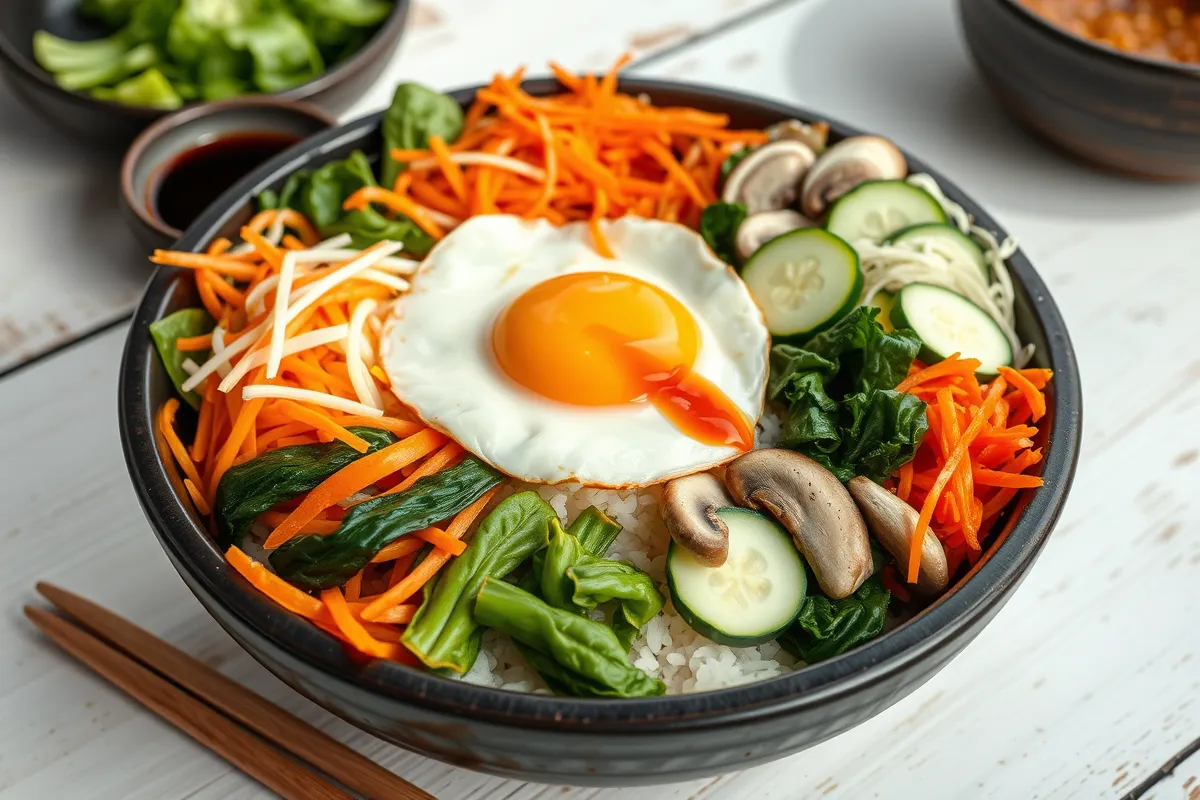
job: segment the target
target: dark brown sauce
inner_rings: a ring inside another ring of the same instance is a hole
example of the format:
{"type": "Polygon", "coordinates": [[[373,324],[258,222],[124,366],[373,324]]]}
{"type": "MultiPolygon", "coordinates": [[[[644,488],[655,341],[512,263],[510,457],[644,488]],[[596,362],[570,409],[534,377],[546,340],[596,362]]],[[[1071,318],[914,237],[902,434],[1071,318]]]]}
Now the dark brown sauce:
{"type": "Polygon", "coordinates": [[[158,179],[150,184],[148,205],[164,223],[183,231],[224,191],[265,161],[299,141],[297,136],[273,132],[254,132],[228,135],[186,151],[160,169],[158,179]]]}

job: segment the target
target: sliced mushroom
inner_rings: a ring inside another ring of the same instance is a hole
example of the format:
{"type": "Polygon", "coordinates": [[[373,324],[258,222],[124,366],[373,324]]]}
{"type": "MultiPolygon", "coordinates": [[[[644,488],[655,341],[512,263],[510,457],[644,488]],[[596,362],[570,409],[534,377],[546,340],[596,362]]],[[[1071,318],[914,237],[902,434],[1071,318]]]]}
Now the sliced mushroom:
{"type": "Polygon", "coordinates": [[[805,176],[816,160],[815,152],[806,145],[796,140],[780,140],[765,144],[752,152],[736,165],[726,179],[722,195],[723,202],[744,204],[749,215],[789,207],[795,203],[805,176]]]}
{"type": "Polygon", "coordinates": [[[726,469],[725,482],[733,499],[741,505],[769,512],[783,524],[813,572],[821,588],[830,598],[839,599],[849,596],[872,574],[872,559],[866,525],[848,491],[834,475],[817,462],[798,453],[781,449],[759,449],[733,460],[726,469]]]}
{"type": "Polygon", "coordinates": [[[865,181],[904,178],[907,174],[907,163],[902,153],[888,140],[875,136],[859,136],[845,139],[824,152],[808,172],[802,188],[801,209],[806,215],[814,219],[820,217],[832,202],[865,181]]]}
{"type": "Polygon", "coordinates": [[[822,152],[826,148],[829,130],[828,124],[824,122],[818,122],[811,125],[793,119],[784,121],[768,127],[766,132],[770,140],[793,139],[805,144],[816,153],[822,152]]]}
{"type": "Polygon", "coordinates": [[[782,234],[801,228],[813,227],[815,223],[792,209],[782,209],[762,212],[747,217],[738,228],[735,237],[735,249],[740,260],[745,261],[766,242],[782,234]]]}
{"type": "Polygon", "coordinates": [[[734,506],[721,481],[710,473],[698,473],[670,480],[664,487],[661,505],[661,513],[668,532],[676,543],[690,552],[701,562],[713,568],[724,564],[728,555],[728,527],[716,514],[716,510],[734,506]]]}
{"type": "MultiPolygon", "coordinates": [[[[852,479],[846,487],[857,504],[871,532],[904,568],[908,564],[911,540],[919,518],[918,512],[894,494],[867,478],[861,476],[852,479]]],[[[948,564],[943,547],[933,532],[927,529],[922,546],[921,559],[916,588],[923,596],[935,596],[944,591],[949,581],[948,564]]]]}

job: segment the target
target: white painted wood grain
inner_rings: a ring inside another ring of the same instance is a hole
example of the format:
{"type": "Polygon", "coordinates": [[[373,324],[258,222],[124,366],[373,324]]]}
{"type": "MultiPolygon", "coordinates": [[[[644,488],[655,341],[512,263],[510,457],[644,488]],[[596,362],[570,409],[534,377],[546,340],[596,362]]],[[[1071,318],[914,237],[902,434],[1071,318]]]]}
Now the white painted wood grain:
{"type": "MultiPolygon", "coordinates": [[[[38,577],[61,582],[114,608],[292,709],[441,797],[448,798],[779,798],[1103,798],[1120,796],[1200,733],[1200,656],[1193,626],[1200,612],[1200,365],[1191,300],[1200,290],[1200,195],[1195,188],[1150,186],[1107,177],[1073,165],[1028,139],[992,107],[960,48],[945,0],[841,0],[824,6],[793,5],[656,65],[648,71],[743,88],[813,106],[885,132],[934,162],[987,205],[1024,244],[1063,307],[1079,352],[1086,396],[1084,458],[1062,523],[1021,590],[975,643],[911,698],[845,735],[783,762],[717,779],[623,792],[550,788],[496,779],[443,766],[374,741],[295,696],[246,657],[187,595],[141,518],[121,464],[113,409],[120,332],[108,334],[0,384],[0,449],[4,465],[0,525],[0,656],[0,798],[246,798],[263,796],[257,787],[68,661],[30,632],[16,609],[38,577]]],[[[1156,790],[1159,800],[1183,795],[1183,781],[1156,790]]],[[[1195,756],[1174,773],[1196,772],[1195,756]]]]}
{"type": "MultiPolygon", "coordinates": [[[[0,83],[0,241],[5,245],[0,261],[0,372],[130,312],[152,270],[120,217],[117,204],[119,157],[95,152],[83,142],[59,134],[26,109],[0,83]]],[[[385,106],[398,80],[417,80],[442,89],[485,81],[497,70],[511,70],[523,64],[540,71],[548,58],[576,68],[602,69],[626,49],[643,56],[719,27],[773,0],[609,0],[603,3],[565,3],[558,0],[514,0],[498,3],[469,0],[424,0],[413,5],[408,32],[380,81],[343,118],[349,119],[385,106]]]]}
{"type": "Polygon", "coordinates": [[[1200,751],[1176,766],[1171,774],[1158,783],[1144,795],[1145,800],[1200,800],[1200,751]]]}

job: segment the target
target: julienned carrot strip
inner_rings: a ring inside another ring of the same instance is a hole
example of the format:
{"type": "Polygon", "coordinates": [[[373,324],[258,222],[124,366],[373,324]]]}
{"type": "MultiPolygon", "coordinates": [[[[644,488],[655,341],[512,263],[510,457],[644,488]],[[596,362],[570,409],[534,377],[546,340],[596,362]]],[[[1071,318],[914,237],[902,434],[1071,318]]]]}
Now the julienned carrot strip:
{"type": "Polygon", "coordinates": [[[226,313],[226,309],[221,299],[213,288],[213,284],[222,280],[207,269],[199,269],[196,275],[196,286],[202,304],[209,315],[217,319],[222,319],[226,313]]]}
{"type": "Polygon", "coordinates": [[[255,233],[261,234],[268,229],[275,220],[279,213],[277,209],[265,209],[255,214],[244,227],[245,230],[249,230],[255,233]]]}
{"type": "Polygon", "coordinates": [[[298,234],[301,240],[307,247],[311,247],[319,243],[320,239],[318,232],[311,222],[301,213],[293,209],[281,209],[278,213],[286,227],[290,228],[298,234]]]}
{"type": "Polygon", "coordinates": [[[431,527],[416,531],[412,535],[429,543],[453,556],[460,556],[466,550],[466,543],[449,536],[438,528],[431,527]]]}
{"type": "Polygon", "coordinates": [[[245,300],[244,294],[236,289],[226,281],[219,278],[214,275],[210,274],[206,276],[210,285],[214,292],[226,302],[236,307],[240,307],[244,306],[245,300]]]}
{"type": "Polygon", "coordinates": [[[215,499],[215,495],[221,479],[231,466],[241,447],[243,441],[255,424],[255,419],[266,400],[256,398],[243,403],[234,421],[230,435],[218,452],[212,481],[207,486],[207,498],[211,507],[215,499]]]}
{"type": "Polygon", "coordinates": [[[288,610],[310,619],[319,616],[324,608],[321,602],[289,584],[249,557],[236,546],[232,546],[226,551],[225,556],[230,565],[257,589],[288,610]]]}
{"type": "Polygon", "coordinates": [[[336,422],[326,414],[313,410],[293,401],[284,399],[277,401],[277,407],[286,415],[298,421],[307,423],[313,429],[324,433],[346,444],[359,453],[365,453],[369,448],[369,443],[336,422]]]}
{"type": "MultiPolygon", "coordinates": [[[[307,523],[301,530],[301,534],[328,535],[334,533],[340,525],[340,520],[318,518],[307,523]]],[[[286,513],[279,511],[268,511],[259,516],[258,520],[263,524],[269,526],[275,526],[281,523],[287,517],[286,513]]]]}
{"type": "Polygon", "coordinates": [[[428,137],[430,150],[438,162],[438,166],[455,195],[460,202],[465,203],[467,198],[466,189],[466,181],[461,166],[454,161],[444,139],[436,134],[428,137]]]}
{"type": "Polygon", "coordinates": [[[263,545],[268,549],[277,548],[297,534],[301,528],[326,508],[344,500],[386,476],[430,453],[446,441],[445,435],[431,429],[427,429],[356,460],[332,475],[312,490],[286,520],[274,529],[263,545]]]}
{"type": "Polygon", "coordinates": [[[355,602],[359,600],[361,596],[361,587],[364,574],[364,570],[360,570],[348,580],[345,585],[345,598],[347,602],[355,602]]]}
{"type": "Polygon", "coordinates": [[[175,459],[187,477],[198,487],[202,486],[203,482],[195,465],[190,455],[180,439],[174,429],[174,418],[180,402],[172,396],[164,403],[159,412],[158,425],[161,434],[168,445],[175,459]]]}
{"type": "Polygon", "coordinates": [[[280,249],[268,241],[259,233],[246,227],[241,230],[242,239],[251,244],[264,260],[277,270],[282,266],[284,254],[280,249]]]}
{"type": "MultiPolygon", "coordinates": [[[[414,594],[432,578],[451,557],[445,550],[434,549],[412,572],[373,601],[363,612],[364,619],[374,620],[388,609],[402,603],[414,594]]],[[[446,530],[446,535],[457,539],[463,536],[494,495],[497,488],[493,488],[457,515],[446,530]]]]}
{"type": "Polygon", "coordinates": [[[201,516],[207,516],[211,514],[211,510],[201,491],[190,478],[184,478],[184,484],[185,488],[192,500],[198,512],[201,516]]]}
{"type": "Polygon", "coordinates": [[[983,364],[976,359],[961,359],[957,353],[938,363],[919,370],[910,375],[897,386],[895,390],[899,392],[907,392],[912,388],[934,379],[946,376],[974,374],[983,364]]]}
{"type": "Polygon", "coordinates": [[[380,550],[372,559],[372,563],[382,563],[400,558],[418,552],[427,544],[422,540],[418,540],[407,537],[403,537],[380,550]]]}
{"type": "Polygon", "coordinates": [[[899,471],[899,481],[897,489],[897,496],[903,501],[908,502],[910,497],[913,483],[914,468],[911,460],[902,465],[899,471]]]}
{"type": "Polygon", "coordinates": [[[205,269],[240,280],[249,281],[255,276],[256,270],[254,266],[228,258],[211,256],[204,254],[159,250],[155,250],[150,259],[155,264],[193,269],[205,269]]]}
{"type": "Polygon", "coordinates": [[[437,473],[455,463],[464,454],[464,449],[456,441],[449,441],[438,451],[423,462],[394,487],[383,494],[392,494],[407,490],[421,478],[437,473]]]}
{"type": "MultiPolygon", "coordinates": [[[[927,530],[935,507],[945,487],[960,463],[967,453],[968,447],[981,430],[989,417],[996,403],[1002,395],[1006,385],[1004,377],[997,377],[992,383],[982,404],[973,416],[969,424],[956,443],[952,451],[945,461],[921,508],[917,524],[910,541],[917,542],[922,541],[927,530]]],[[[911,547],[907,568],[907,581],[914,584],[918,578],[921,548],[911,547]]]]}
{"type": "Polygon", "coordinates": [[[213,373],[205,383],[196,431],[190,453],[194,462],[200,463],[204,462],[208,454],[210,441],[212,441],[216,392],[216,386],[219,381],[219,377],[213,373]]]}
{"type": "MultiPolygon", "coordinates": [[[[393,607],[380,614],[376,621],[377,623],[388,624],[406,625],[411,622],[419,606],[416,604],[401,604],[393,607]]],[[[365,608],[366,604],[359,605],[359,613],[361,616],[361,609],[365,608]]]]}
{"type": "Polygon", "coordinates": [[[1046,412],[1046,404],[1044,396],[1028,377],[1018,371],[1011,368],[1002,366],[999,370],[1000,374],[1004,376],[1012,386],[1020,391],[1030,409],[1032,421],[1037,422],[1046,412]]]}
{"type": "Polygon", "coordinates": [[[372,636],[351,611],[340,589],[336,587],[321,592],[321,599],[336,625],[353,647],[366,654],[381,659],[395,659],[404,649],[400,644],[388,642],[384,642],[372,636]]]}
{"type": "Polygon", "coordinates": [[[1043,479],[1038,476],[1012,473],[990,469],[977,465],[972,468],[974,480],[978,485],[1005,488],[1035,488],[1043,485],[1043,479]]]}
{"type": "Polygon", "coordinates": [[[302,434],[280,438],[276,443],[279,448],[294,446],[315,444],[321,442],[317,435],[314,431],[313,433],[302,434]]]}
{"type": "Polygon", "coordinates": [[[211,349],[211,334],[202,334],[202,335],[191,337],[180,337],[175,340],[175,348],[181,352],[193,352],[206,351],[211,349]]]}
{"type": "MultiPolygon", "coordinates": [[[[977,534],[978,521],[974,519],[974,488],[972,484],[969,459],[965,459],[954,471],[952,478],[952,484],[956,510],[960,513],[957,520],[961,521],[965,540],[972,549],[979,549],[977,534]]],[[[938,409],[943,421],[943,442],[954,443],[960,438],[961,429],[957,410],[948,389],[943,389],[938,391],[938,409]]],[[[950,449],[947,445],[944,449],[944,453],[948,458],[950,449]]]]}
{"type": "Polygon", "coordinates": [[[557,80],[567,89],[573,92],[578,92],[582,90],[583,85],[578,75],[577,75],[554,61],[549,61],[548,65],[557,80]]]}
{"type": "Polygon", "coordinates": [[[530,219],[541,215],[547,207],[554,194],[558,179],[558,157],[552,132],[544,116],[538,114],[535,118],[542,141],[543,151],[544,168],[546,175],[543,188],[533,206],[524,215],[530,219]]]}
{"type": "Polygon", "coordinates": [[[445,238],[445,230],[429,216],[428,211],[403,195],[380,187],[363,187],[355,192],[345,201],[344,208],[348,210],[361,210],[366,208],[372,203],[378,203],[393,211],[407,216],[425,232],[435,239],[445,238]]]}

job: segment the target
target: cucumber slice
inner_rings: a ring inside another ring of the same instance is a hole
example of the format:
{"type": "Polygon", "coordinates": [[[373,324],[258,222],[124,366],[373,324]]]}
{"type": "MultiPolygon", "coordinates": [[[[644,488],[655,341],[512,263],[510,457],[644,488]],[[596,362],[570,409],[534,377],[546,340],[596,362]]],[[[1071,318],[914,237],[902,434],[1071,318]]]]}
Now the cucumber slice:
{"type": "Polygon", "coordinates": [[[983,366],[976,373],[983,376],[996,374],[999,366],[1011,366],[1013,359],[1012,349],[1008,338],[998,324],[986,312],[966,298],[944,287],[922,283],[914,283],[903,287],[897,295],[891,315],[893,323],[900,327],[909,327],[919,335],[923,343],[920,358],[927,363],[935,363],[956,352],[965,358],[978,358],[983,366]]]}
{"type": "Polygon", "coordinates": [[[675,608],[692,629],[718,643],[736,647],[756,645],[772,640],[792,623],[799,613],[806,596],[806,571],[800,556],[788,532],[775,521],[755,512],[738,508],[724,508],[715,513],[729,528],[729,555],[724,565],[715,568],[704,565],[685,549],[672,542],[668,548],[667,565],[668,588],[675,608]]]}
{"type": "Polygon", "coordinates": [[[820,228],[804,228],[785,233],[763,244],[744,265],[740,275],[763,311],[768,329],[773,336],[793,336],[813,333],[831,324],[856,307],[862,288],[863,278],[857,253],[847,242],[820,228]]]}
{"type": "Polygon", "coordinates": [[[829,231],[849,242],[868,239],[874,242],[881,242],[896,232],[918,224],[947,223],[947,216],[938,201],[925,191],[902,180],[866,181],[841,197],[832,207],[826,225],[829,231]]]}
{"type": "Polygon", "coordinates": [[[879,291],[874,296],[869,305],[880,309],[880,312],[876,319],[880,324],[885,332],[889,333],[894,331],[895,327],[891,319],[891,315],[895,302],[895,295],[886,291],[879,291]]]}
{"type": "Polygon", "coordinates": [[[977,267],[985,283],[990,282],[990,269],[983,248],[973,239],[952,225],[936,223],[925,223],[908,227],[890,236],[887,241],[891,244],[905,244],[919,250],[928,249],[952,261],[966,260],[977,267]]]}

